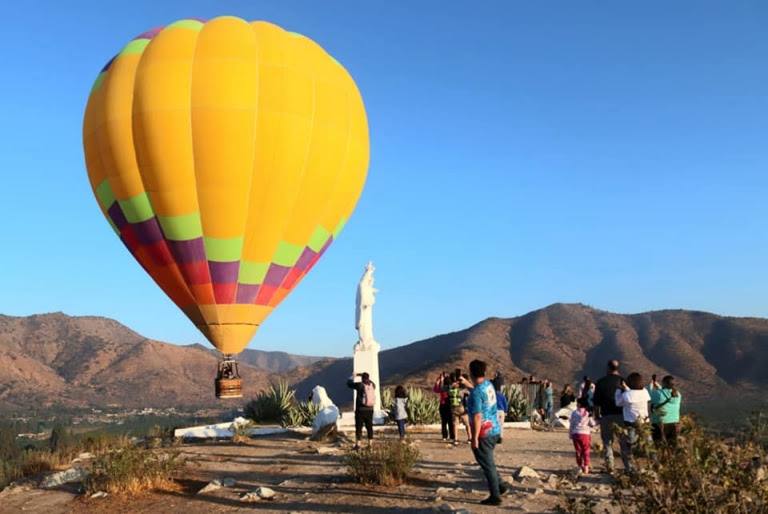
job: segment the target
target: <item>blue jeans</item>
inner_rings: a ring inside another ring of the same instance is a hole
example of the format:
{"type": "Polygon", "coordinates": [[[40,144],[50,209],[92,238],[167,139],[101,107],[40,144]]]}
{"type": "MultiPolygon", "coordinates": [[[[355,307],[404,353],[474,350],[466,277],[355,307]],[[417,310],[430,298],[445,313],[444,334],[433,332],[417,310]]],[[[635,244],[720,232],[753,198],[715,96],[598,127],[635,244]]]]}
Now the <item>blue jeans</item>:
{"type": "Polygon", "coordinates": [[[405,437],[405,431],[406,419],[398,419],[400,420],[396,420],[396,421],[398,428],[398,432],[401,439],[405,437]]]}
{"type": "Polygon", "coordinates": [[[600,425],[600,433],[602,442],[604,447],[605,462],[608,470],[613,470],[614,464],[614,458],[613,445],[614,439],[613,424],[623,425],[623,414],[609,414],[607,415],[602,415],[599,421],[600,425]]]}
{"type": "Polygon", "coordinates": [[[500,498],[500,484],[501,480],[497,470],[494,458],[494,453],[495,445],[498,443],[499,435],[492,435],[479,439],[479,444],[477,449],[473,448],[473,453],[477,462],[480,466],[488,483],[491,498],[500,498]]]}

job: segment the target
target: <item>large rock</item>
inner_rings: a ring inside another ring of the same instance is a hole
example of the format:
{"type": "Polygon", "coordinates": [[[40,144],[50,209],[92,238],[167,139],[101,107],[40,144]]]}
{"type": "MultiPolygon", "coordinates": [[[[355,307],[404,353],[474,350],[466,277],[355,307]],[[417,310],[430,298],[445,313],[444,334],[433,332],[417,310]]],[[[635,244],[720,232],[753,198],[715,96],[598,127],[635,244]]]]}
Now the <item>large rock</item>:
{"type": "Polygon", "coordinates": [[[521,481],[526,478],[536,479],[540,478],[539,474],[531,468],[527,466],[522,466],[514,475],[517,480],[521,481]]]}
{"type": "Polygon", "coordinates": [[[204,487],[198,491],[198,494],[211,492],[219,489],[223,487],[233,487],[236,483],[234,478],[226,477],[228,478],[215,479],[210,482],[204,487]]]}
{"type": "Polygon", "coordinates": [[[42,480],[41,485],[42,488],[51,488],[60,486],[64,484],[83,481],[86,477],[88,473],[87,468],[77,467],[73,467],[64,471],[58,472],[47,476],[42,480]]]}

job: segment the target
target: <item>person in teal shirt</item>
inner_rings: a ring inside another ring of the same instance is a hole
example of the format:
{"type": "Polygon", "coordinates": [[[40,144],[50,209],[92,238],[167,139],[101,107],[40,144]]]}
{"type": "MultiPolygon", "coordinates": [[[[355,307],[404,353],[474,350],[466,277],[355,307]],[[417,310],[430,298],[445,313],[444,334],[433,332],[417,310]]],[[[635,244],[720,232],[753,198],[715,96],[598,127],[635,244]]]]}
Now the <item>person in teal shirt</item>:
{"type": "Polygon", "coordinates": [[[467,407],[472,435],[472,450],[476,460],[483,471],[489,486],[490,496],[479,503],[496,506],[502,503],[501,496],[508,491],[502,484],[494,459],[494,450],[500,435],[500,430],[496,392],[492,382],[484,377],[487,366],[485,362],[478,360],[473,360],[469,365],[470,375],[473,381],[472,390],[467,402],[467,407]]]}
{"type": "Polygon", "coordinates": [[[654,390],[651,395],[651,420],[653,428],[653,440],[657,448],[666,446],[671,449],[676,448],[677,436],[679,430],[680,412],[682,396],[675,386],[675,377],[668,375],[663,378],[662,383],[662,387],[654,390]]]}

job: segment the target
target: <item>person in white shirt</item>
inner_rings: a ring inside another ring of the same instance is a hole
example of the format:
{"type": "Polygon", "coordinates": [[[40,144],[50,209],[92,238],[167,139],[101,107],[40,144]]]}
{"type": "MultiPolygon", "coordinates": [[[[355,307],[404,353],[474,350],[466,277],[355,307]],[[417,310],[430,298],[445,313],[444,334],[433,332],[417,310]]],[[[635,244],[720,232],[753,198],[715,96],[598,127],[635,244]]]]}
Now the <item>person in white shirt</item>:
{"type": "Polygon", "coordinates": [[[623,415],[624,425],[627,431],[627,435],[620,438],[621,453],[626,473],[630,473],[632,469],[632,447],[636,441],[638,426],[648,422],[649,417],[648,412],[649,403],[651,399],[647,389],[645,389],[642,376],[638,373],[631,373],[627,378],[626,382],[622,381],[620,387],[615,394],[615,402],[617,406],[623,407],[623,415]]]}

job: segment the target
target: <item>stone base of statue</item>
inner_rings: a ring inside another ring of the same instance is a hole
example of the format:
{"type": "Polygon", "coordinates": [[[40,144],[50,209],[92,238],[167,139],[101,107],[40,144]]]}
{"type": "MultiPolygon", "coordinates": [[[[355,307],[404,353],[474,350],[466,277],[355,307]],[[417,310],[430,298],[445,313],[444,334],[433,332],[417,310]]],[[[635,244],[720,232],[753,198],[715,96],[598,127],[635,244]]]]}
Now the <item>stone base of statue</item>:
{"type": "MultiPolygon", "coordinates": [[[[367,372],[376,386],[377,390],[376,402],[374,408],[374,424],[379,425],[383,424],[387,416],[387,412],[382,410],[381,401],[381,387],[379,369],[379,358],[380,344],[374,341],[366,342],[359,342],[354,346],[353,367],[353,374],[367,372]]],[[[356,401],[356,392],[353,392],[353,402],[356,401]]],[[[361,380],[357,376],[356,381],[361,380]]]]}

